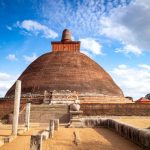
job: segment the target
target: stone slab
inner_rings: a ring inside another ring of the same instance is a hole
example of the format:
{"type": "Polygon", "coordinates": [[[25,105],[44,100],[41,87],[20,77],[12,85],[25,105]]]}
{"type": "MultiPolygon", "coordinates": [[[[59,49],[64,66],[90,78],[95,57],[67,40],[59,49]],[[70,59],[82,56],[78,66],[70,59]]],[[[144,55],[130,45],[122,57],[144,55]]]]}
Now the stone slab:
{"type": "Polygon", "coordinates": [[[42,135],[38,134],[40,135],[31,135],[30,146],[30,150],[42,150],[42,135]]]}

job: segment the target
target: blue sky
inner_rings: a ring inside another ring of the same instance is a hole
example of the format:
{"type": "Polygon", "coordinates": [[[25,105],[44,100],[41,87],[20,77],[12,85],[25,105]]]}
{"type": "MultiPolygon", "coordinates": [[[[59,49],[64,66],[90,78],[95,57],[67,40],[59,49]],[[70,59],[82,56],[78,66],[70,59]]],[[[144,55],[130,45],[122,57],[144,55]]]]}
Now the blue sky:
{"type": "Polygon", "coordinates": [[[59,41],[61,38],[61,34],[64,28],[70,29],[74,40],[81,40],[81,51],[93,59],[103,67],[112,77],[115,81],[122,89],[125,95],[134,97],[135,99],[141,97],[150,92],[149,84],[150,82],[150,63],[149,59],[150,55],[150,0],[111,0],[113,1],[105,0],[55,0],[57,1],[51,0],[1,0],[0,3],[0,78],[0,96],[4,96],[5,93],[24,70],[31,62],[44,53],[51,51],[51,41],[59,41]]]}

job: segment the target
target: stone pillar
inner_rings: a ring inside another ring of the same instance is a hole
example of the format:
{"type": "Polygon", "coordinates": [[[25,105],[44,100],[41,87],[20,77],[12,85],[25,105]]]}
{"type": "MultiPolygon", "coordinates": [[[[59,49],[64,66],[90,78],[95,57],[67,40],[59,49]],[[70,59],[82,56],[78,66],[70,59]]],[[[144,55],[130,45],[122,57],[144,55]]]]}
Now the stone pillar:
{"type": "Polygon", "coordinates": [[[54,120],[50,120],[49,129],[49,138],[53,138],[54,134],[54,120]]]}
{"type": "Polygon", "coordinates": [[[59,128],[59,119],[54,119],[54,130],[58,130],[59,128]]]}
{"type": "Polygon", "coordinates": [[[30,111],[31,103],[27,103],[26,106],[25,120],[25,128],[26,126],[28,131],[29,130],[30,116],[30,111]]]}
{"type": "Polygon", "coordinates": [[[30,146],[30,150],[42,150],[42,135],[31,135],[30,146]]]}
{"type": "Polygon", "coordinates": [[[17,135],[18,126],[19,116],[20,101],[21,91],[21,81],[19,80],[17,80],[16,83],[15,95],[14,106],[13,118],[12,131],[12,135],[17,135]]]}

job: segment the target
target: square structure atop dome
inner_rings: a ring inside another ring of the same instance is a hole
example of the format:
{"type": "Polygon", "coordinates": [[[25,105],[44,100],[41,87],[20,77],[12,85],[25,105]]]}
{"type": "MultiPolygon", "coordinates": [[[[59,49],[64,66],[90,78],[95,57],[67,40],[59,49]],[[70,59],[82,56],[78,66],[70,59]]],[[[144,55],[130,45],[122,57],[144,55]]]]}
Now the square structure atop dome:
{"type": "Polygon", "coordinates": [[[52,51],[68,51],[72,52],[76,51],[80,51],[80,41],[72,41],[68,42],[52,42],[52,51]]]}

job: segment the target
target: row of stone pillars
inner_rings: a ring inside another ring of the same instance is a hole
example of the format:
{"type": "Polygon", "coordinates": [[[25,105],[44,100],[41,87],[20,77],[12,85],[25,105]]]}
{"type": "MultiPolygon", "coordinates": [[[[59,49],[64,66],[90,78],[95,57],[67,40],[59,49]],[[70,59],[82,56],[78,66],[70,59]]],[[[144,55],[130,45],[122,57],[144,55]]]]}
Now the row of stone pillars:
{"type": "MultiPolygon", "coordinates": [[[[16,83],[15,93],[14,106],[13,120],[12,127],[12,135],[16,136],[18,132],[19,115],[20,102],[21,92],[21,81],[19,80],[17,80],[16,83]]],[[[32,104],[28,103],[26,105],[25,121],[25,126],[27,129],[27,130],[29,129],[30,115],[30,109],[31,105],[32,104]]]]}
{"type": "MultiPolygon", "coordinates": [[[[44,138],[44,136],[46,140],[48,138],[46,137],[53,138],[54,134],[54,130],[58,130],[59,128],[59,119],[53,119],[55,120],[50,120],[49,126],[49,130],[45,132],[45,131],[39,135],[32,135],[31,137],[30,146],[30,150],[42,150],[42,141],[44,138]]],[[[19,115],[20,102],[21,92],[21,81],[19,80],[17,80],[16,83],[15,93],[14,106],[13,120],[12,129],[12,135],[15,136],[17,135],[18,131],[19,115]]],[[[25,122],[25,126],[28,130],[29,129],[30,117],[30,110],[31,104],[29,103],[26,104],[25,122]]]]}

